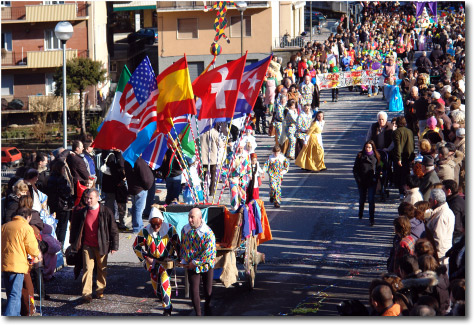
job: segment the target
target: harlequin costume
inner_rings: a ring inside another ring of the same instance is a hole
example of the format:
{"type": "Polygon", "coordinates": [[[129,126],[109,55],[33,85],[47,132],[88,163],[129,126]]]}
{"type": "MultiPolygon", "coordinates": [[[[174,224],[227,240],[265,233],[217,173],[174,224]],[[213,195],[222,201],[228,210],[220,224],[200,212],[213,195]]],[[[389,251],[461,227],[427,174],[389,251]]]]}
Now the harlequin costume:
{"type": "Polygon", "coordinates": [[[280,103],[276,106],[274,114],[274,120],[273,124],[276,132],[275,138],[275,142],[278,143],[282,133],[283,126],[283,122],[285,118],[284,114],[285,106],[280,103]]]}
{"type": "Polygon", "coordinates": [[[289,169],[289,164],[288,160],[280,152],[276,155],[272,153],[264,165],[263,170],[264,172],[268,172],[270,180],[270,200],[276,204],[274,205],[279,205],[281,202],[281,184],[283,175],[287,173],[289,169]]]}
{"type": "Polygon", "coordinates": [[[214,233],[203,219],[201,225],[194,229],[188,223],[184,226],[181,232],[181,264],[194,264],[196,268],[188,268],[188,278],[190,286],[190,293],[192,302],[197,316],[201,316],[199,285],[202,279],[204,289],[205,305],[205,309],[206,315],[209,315],[210,303],[212,292],[213,269],[215,264],[216,256],[216,241],[214,233]]]}
{"type": "Polygon", "coordinates": [[[296,139],[295,135],[296,131],[296,126],[298,115],[297,111],[295,110],[290,109],[287,114],[285,118],[285,129],[287,136],[289,140],[289,148],[287,152],[287,156],[291,159],[294,159],[295,155],[295,149],[296,139]]]}
{"type": "Polygon", "coordinates": [[[310,127],[312,122],[312,113],[310,112],[307,114],[303,111],[302,110],[297,119],[296,128],[296,134],[295,157],[296,158],[299,154],[304,145],[306,134],[310,127]]]}
{"type": "Polygon", "coordinates": [[[311,105],[313,97],[314,87],[314,86],[311,82],[308,84],[307,84],[304,82],[303,82],[300,87],[300,92],[302,96],[300,100],[301,107],[307,104],[311,105]]]}
{"type": "MultiPolygon", "coordinates": [[[[158,279],[160,282],[161,293],[162,299],[162,304],[165,309],[169,309],[172,307],[171,302],[171,288],[170,279],[167,271],[163,265],[157,262],[172,257],[175,253],[179,255],[180,249],[180,240],[175,227],[169,223],[163,222],[159,230],[156,234],[149,224],[140,230],[133,244],[133,249],[138,258],[143,264],[146,270],[150,272],[150,276],[153,289],[156,295],[158,295],[158,279]],[[146,261],[145,256],[153,258],[153,263],[151,264],[146,261]]],[[[164,219],[160,211],[156,208],[152,207],[149,220],[155,218],[164,219]]]]}
{"type": "Polygon", "coordinates": [[[223,177],[224,179],[229,172],[229,182],[231,194],[231,205],[233,210],[237,210],[240,206],[240,205],[246,201],[246,188],[248,183],[250,179],[251,171],[249,155],[245,150],[240,154],[236,153],[233,162],[232,161],[232,157],[233,153],[231,152],[227,159],[229,165],[232,162],[232,166],[223,169],[223,177]]]}

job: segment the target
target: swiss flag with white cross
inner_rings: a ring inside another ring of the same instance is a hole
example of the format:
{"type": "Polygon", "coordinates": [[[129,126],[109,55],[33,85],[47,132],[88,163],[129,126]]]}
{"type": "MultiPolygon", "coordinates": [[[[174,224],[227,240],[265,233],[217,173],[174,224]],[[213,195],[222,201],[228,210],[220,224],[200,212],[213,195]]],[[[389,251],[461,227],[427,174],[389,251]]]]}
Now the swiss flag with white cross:
{"type": "Polygon", "coordinates": [[[233,116],[238,95],[247,54],[246,53],[243,57],[213,69],[196,78],[192,85],[194,94],[201,99],[201,108],[199,113],[198,120],[209,118],[229,118],[233,116]]]}

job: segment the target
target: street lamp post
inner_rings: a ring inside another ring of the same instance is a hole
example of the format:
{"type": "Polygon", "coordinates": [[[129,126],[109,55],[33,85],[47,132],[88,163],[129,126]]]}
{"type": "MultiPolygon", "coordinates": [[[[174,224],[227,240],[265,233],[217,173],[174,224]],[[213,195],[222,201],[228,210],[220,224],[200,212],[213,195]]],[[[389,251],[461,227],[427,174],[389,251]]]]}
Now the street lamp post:
{"type": "Polygon", "coordinates": [[[67,150],[67,113],[66,92],[66,42],[72,37],[73,33],[73,26],[69,22],[65,21],[60,21],[56,26],[54,31],[56,36],[61,42],[63,50],[63,147],[67,150]]]}
{"type": "Polygon", "coordinates": [[[241,56],[243,56],[243,14],[247,7],[247,3],[244,1],[238,1],[237,3],[236,1],[236,6],[240,13],[241,19],[241,56]]]}

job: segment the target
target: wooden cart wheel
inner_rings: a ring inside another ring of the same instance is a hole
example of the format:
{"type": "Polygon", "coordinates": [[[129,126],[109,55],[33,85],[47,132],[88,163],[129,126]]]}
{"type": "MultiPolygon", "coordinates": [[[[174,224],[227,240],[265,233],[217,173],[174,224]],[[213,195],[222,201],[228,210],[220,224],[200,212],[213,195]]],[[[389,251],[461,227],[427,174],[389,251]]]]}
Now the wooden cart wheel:
{"type": "Polygon", "coordinates": [[[257,265],[256,264],[250,267],[250,271],[246,276],[247,283],[249,287],[249,291],[252,291],[254,287],[256,274],[257,269],[257,265]]]}

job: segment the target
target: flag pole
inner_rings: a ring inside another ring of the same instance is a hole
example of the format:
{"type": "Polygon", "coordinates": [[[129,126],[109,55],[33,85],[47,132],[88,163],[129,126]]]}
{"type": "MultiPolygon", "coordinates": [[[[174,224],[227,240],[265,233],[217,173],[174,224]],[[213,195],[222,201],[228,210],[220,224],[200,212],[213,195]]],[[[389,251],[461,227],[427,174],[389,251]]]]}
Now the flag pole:
{"type": "MultiPolygon", "coordinates": [[[[217,205],[219,205],[222,195],[225,189],[225,185],[229,177],[229,174],[231,173],[227,173],[226,178],[224,182],[224,185],[219,196],[217,203],[217,205]]],[[[245,123],[244,124],[244,130],[248,125],[250,121],[250,114],[249,114],[245,123]]],[[[243,131],[239,138],[237,143],[237,147],[235,148],[238,148],[243,137],[243,131]]],[[[232,166],[233,162],[235,159],[235,150],[234,152],[230,162],[229,166],[232,166]]]]}
{"type": "MultiPolygon", "coordinates": [[[[195,146],[196,159],[198,162],[198,169],[200,169],[202,175],[202,168],[203,170],[201,155],[201,143],[200,139],[195,137],[192,125],[192,120],[191,122],[192,116],[190,116],[189,120],[191,132],[195,146]],[[197,141],[197,145],[196,147],[196,143],[197,141]]],[[[195,124],[197,128],[197,121],[195,124]]],[[[197,131],[199,135],[199,130],[197,129],[197,131]]],[[[198,176],[201,178],[201,175],[198,176]]]]}
{"type": "Polygon", "coordinates": [[[187,183],[190,188],[193,199],[197,204],[201,201],[197,200],[200,198],[193,192],[195,191],[194,187],[192,183],[191,175],[189,170],[185,158],[184,160],[184,155],[182,152],[182,148],[180,148],[181,144],[180,143],[179,136],[177,140],[178,144],[177,146],[171,135],[169,131],[167,135],[171,138],[172,142],[174,148],[172,148],[174,153],[175,151],[179,155],[178,159],[177,160],[180,167],[182,171],[185,169],[189,178],[189,180],[185,173],[185,178],[187,183]],[[179,157],[180,157],[183,163],[184,167],[184,169],[179,161],[179,157]]]}
{"type": "MultiPolygon", "coordinates": [[[[232,125],[233,120],[234,116],[232,116],[228,133],[227,134],[226,140],[223,153],[221,157],[224,158],[225,153],[227,148],[228,141],[230,133],[230,128],[232,125]]],[[[216,179],[216,181],[218,184],[221,173],[223,164],[222,163],[219,169],[218,176],[216,179]]],[[[214,193],[211,205],[212,204],[214,204],[215,195],[215,191],[214,193]]],[[[223,187],[221,190],[221,194],[225,187],[225,182],[223,185],[223,187]]],[[[234,151],[234,156],[235,154],[235,149],[234,151]]],[[[217,169],[216,172],[217,174],[217,169]]]]}
{"type": "Polygon", "coordinates": [[[209,195],[207,194],[209,189],[210,189],[209,178],[210,180],[210,150],[211,134],[212,122],[212,118],[210,118],[209,121],[209,128],[208,133],[209,131],[208,138],[208,156],[207,171],[205,179],[206,189],[206,194],[207,200],[206,198],[206,203],[209,203],[209,195]]]}

